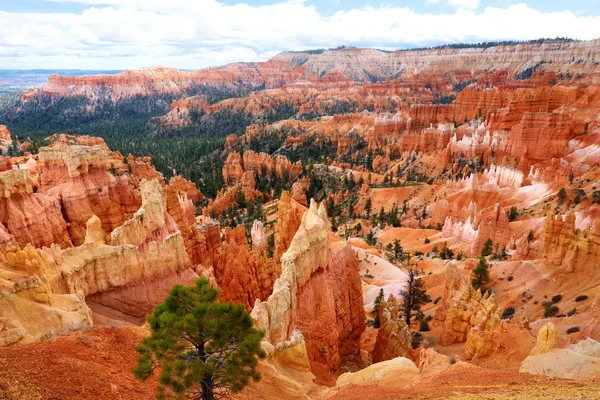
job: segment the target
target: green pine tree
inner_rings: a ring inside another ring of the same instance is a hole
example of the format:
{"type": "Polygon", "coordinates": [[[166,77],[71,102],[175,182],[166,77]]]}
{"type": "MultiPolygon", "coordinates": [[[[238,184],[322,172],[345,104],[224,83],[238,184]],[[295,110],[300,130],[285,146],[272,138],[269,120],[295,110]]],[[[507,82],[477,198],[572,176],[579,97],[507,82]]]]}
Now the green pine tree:
{"type": "Polygon", "coordinates": [[[478,266],[473,270],[473,274],[472,285],[476,290],[484,286],[490,280],[488,264],[483,256],[481,256],[479,262],[478,266]]]}
{"type": "Polygon", "coordinates": [[[207,278],[201,277],[196,280],[195,286],[185,287],[181,285],[175,285],[164,302],[156,306],[148,320],[152,333],[142,341],[136,350],[140,355],[133,371],[137,379],[146,380],[157,370],[158,376],[157,398],[171,397],[210,400],[229,397],[231,393],[237,393],[247,385],[251,379],[258,381],[262,377],[256,370],[258,359],[267,356],[259,344],[265,333],[254,328],[252,318],[241,304],[218,303],[219,291],[210,285],[207,278]]]}
{"type": "Polygon", "coordinates": [[[382,288],[377,296],[374,301],[373,314],[375,315],[374,320],[374,328],[380,328],[380,323],[379,312],[380,304],[384,299],[384,293],[383,288],[382,288]]]}
{"type": "Polygon", "coordinates": [[[489,256],[492,252],[493,247],[493,243],[490,237],[484,243],[484,245],[481,252],[481,256],[485,257],[489,256]]]}
{"type": "Polygon", "coordinates": [[[366,201],[364,209],[367,217],[369,216],[372,210],[372,202],[369,196],[366,201]]]}
{"type": "Polygon", "coordinates": [[[411,268],[408,271],[408,276],[406,280],[406,288],[400,292],[400,296],[402,299],[402,311],[407,325],[410,327],[411,320],[414,316],[420,322],[423,318],[423,313],[420,308],[425,304],[431,301],[430,297],[423,288],[423,281],[418,276],[418,271],[411,268]]]}

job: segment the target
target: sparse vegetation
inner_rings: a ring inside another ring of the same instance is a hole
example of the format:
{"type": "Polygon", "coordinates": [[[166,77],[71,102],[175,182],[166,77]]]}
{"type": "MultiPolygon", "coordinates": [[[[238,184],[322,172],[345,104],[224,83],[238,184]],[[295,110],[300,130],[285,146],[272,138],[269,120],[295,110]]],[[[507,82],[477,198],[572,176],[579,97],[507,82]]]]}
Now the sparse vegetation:
{"type": "Polygon", "coordinates": [[[505,308],[502,314],[502,319],[511,320],[514,314],[515,314],[516,310],[514,307],[508,307],[506,308],[505,308]]]}
{"type": "Polygon", "coordinates": [[[571,327],[566,330],[566,333],[569,334],[580,332],[580,328],[577,326],[573,326],[575,327],[571,327]]]}
{"type": "Polygon", "coordinates": [[[384,291],[381,287],[380,291],[374,301],[374,306],[372,312],[374,314],[374,318],[373,327],[375,328],[379,328],[380,326],[379,310],[381,301],[385,300],[384,299],[384,291]]]}
{"type": "Polygon", "coordinates": [[[489,282],[490,278],[489,275],[488,265],[484,257],[482,255],[479,260],[478,266],[473,270],[472,286],[476,289],[482,288],[485,284],[489,282]]]}
{"type": "Polygon", "coordinates": [[[561,301],[563,296],[560,294],[556,295],[551,298],[552,303],[555,304],[561,301]]]}
{"type": "Polygon", "coordinates": [[[423,281],[418,276],[417,269],[409,268],[408,272],[408,276],[406,280],[406,286],[404,290],[400,291],[400,297],[402,300],[402,313],[405,319],[406,324],[410,326],[413,317],[420,321],[423,319],[423,312],[421,311],[421,307],[432,300],[423,287],[423,281]]]}
{"type": "Polygon", "coordinates": [[[580,295],[575,298],[575,302],[579,302],[584,301],[588,299],[588,296],[586,295],[580,295]]]}

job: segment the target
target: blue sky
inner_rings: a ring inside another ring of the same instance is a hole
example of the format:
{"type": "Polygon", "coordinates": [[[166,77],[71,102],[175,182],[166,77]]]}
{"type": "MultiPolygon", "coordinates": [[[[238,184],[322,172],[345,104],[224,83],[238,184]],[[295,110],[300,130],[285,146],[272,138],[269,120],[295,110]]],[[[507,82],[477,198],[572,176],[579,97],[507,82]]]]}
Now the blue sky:
{"type": "MultiPolygon", "coordinates": [[[[325,14],[330,14],[340,10],[348,10],[368,6],[377,7],[383,4],[401,7],[408,7],[419,12],[439,13],[450,11],[454,8],[447,3],[440,1],[437,5],[431,2],[415,0],[405,1],[380,1],[340,0],[325,0],[321,1],[307,1],[306,3],[317,7],[317,9],[325,14]]],[[[63,2],[39,0],[0,0],[0,10],[22,12],[34,11],[41,12],[69,12],[80,13],[90,5],[70,2],[63,2]]],[[[526,4],[540,11],[552,12],[569,10],[584,15],[600,15],[600,0],[591,0],[565,1],[555,0],[551,1],[537,0],[528,0],[526,4]]],[[[524,2],[517,0],[482,0],[478,8],[481,9],[487,6],[503,7],[524,2]]],[[[243,3],[257,6],[275,4],[279,1],[267,0],[249,0],[245,1],[231,0],[225,0],[221,2],[228,5],[243,3]]]]}
{"type": "Polygon", "coordinates": [[[237,61],[256,61],[265,60],[284,50],[298,50],[345,45],[391,49],[427,46],[449,43],[512,39],[523,40],[547,37],[565,36],[587,40],[600,38],[600,0],[553,1],[529,0],[442,0],[367,2],[352,0],[244,0],[0,0],[0,68],[24,68],[129,69],[152,65],[162,65],[183,68],[200,68],[237,61]]]}

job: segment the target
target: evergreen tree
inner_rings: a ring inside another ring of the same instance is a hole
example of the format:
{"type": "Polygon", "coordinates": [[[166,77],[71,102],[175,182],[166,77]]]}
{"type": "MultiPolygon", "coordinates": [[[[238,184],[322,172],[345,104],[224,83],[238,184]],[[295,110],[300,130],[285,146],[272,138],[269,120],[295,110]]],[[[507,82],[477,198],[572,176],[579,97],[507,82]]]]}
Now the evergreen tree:
{"type": "Polygon", "coordinates": [[[369,231],[367,235],[366,236],[366,240],[365,238],[366,243],[372,246],[373,246],[377,243],[377,239],[376,239],[373,231],[369,231]]]}
{"type": "Polygon", "coordinates": [[[402,248],[400,240],[396,239],[395,239],[393,243],[394,244],[390,243],[385,247],[388,249],[389,253],[388,258],[393,262],[397,262],[402,259],[403,253],[403,248],[402,248]]]}
{"type": "Polygon", "coordinates": [[[440,252],[440,258],[445,259],[452,259],[454,255],[453,251],[447,247],[447,242],[444,242],[444,245],[440,252]]]}
{"type": "Polygon", "coordinates": [[[164,302],[156,306],[148,321],[152,332],[150,336],[145,338],[136,350],[140,354],[133,372],[138,379],[147,380],[155,370],[159,371],[157,398],[171,397],[208,400],[230,397],[230,392],[237,393],[247,385],[250,379],[257,381],[262,377],[256,370],[258,359],[267,356],[259,344],[265,333],[254,328],[252,318],[241,304],[218,303],[219,291],[210,285],[207,278],[201,277],[196,280],[195,286],[185,287],[181,285],[175,285],[164,302]]]}
{"type": "Polygon", "coordinates": [[[372,202],[369,196],[366,201],[364,209],[367,217],[369,216],[372,210],[372,202]]]}
{"type": "Polygon", "coordinates": [[[373,313],[374,315],[374,328],[380,328],[380,324],[379,311],[381,301],[384,300],[384,293],[383,288],[382,288],[377,296],[374,301],[373,313]]]}
{"type": "Polygon", "coordinates": [[[490,280],[489,273],[488,265],[484,257],[482,255],[479,260],[478,266],[473,270],[473,274],[472,285],[476,290],[484,286],[490,280]]]}
{"type": "Polygon", "coordinates": [[[425,304],[431,301],[430,297],[423,288],[423,281],[418,276],[418,271],[411,268],[408,271],[408,276],[406,280],[406,288],[400,292],[400,296],[402,299],[402,309],[403,315],[408,326],[410,327],[410,322],[413,317],[420,321],[423,319],[423,313],[420,308],[425,304]]]}
{"type": "Polygon", "coordinates": [[[573,184],[574,176],[573,171],[571,171],[569,175],[569,180],[571,185],[573,184]]]}
{"type": "Polygon", "coordinates": [[[481,252],[481,256],[485,257],[490,255],[492,253],[492,249],[493,243],[490,237],[484,243],[484,245],[481,252]]]}
{"type": "Polygon", "coordinates": [[[567,196],[567,194],[565,189],[564,187],[560,189],[558,193],[558,198],[561,200],[559,201],[564,201],[564,200],[567,196]]]}
{"type": "Polygon", "coordinates": [[[383,222],[385,219],[385,211],[383,206],[382,206],[379,213],[377,219],[378,217],[379,222],[383,222]]]}
{"type": "Polygon", "coordinates": [[[518,216],[519,215],[518,212],[517,208],[514,206],[513,205],[510,209],[508,216],[510,222],[511,221],[515,220],[518,216]]]}

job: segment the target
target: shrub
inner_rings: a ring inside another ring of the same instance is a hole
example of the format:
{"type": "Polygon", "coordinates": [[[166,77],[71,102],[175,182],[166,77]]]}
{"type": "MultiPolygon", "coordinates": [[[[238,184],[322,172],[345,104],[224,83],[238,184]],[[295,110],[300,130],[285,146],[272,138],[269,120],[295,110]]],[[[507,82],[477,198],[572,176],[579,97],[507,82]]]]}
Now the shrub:
{"type": "Polygon", "coordinates": [[[515,278],[511,275],[510,274],[507,278],[507,279],[509,282],[513,280],[515,278]]]}
{"type": "Polygon", "coordinates": [[[513,206],[514,207],[511,207],[509,212],[508,215],[509,221],[511,221],[515,220],[518,216],[519,214],[517,208],[513,206]]]}
{"type": "Polygon", "coordinates": [[[427,319],[426,321],[425,319],[421,321],[419,331],[423,332],[428,331],[430,331],[430,328],[428,324],[427,319]]]}
{"type": "Polygon", "coordinates": [[[418,332],[414,332],[413,334],[412,332],[412,348],[416,350],[424,339],[423,335],[422,334],[418,332]]]}
{"type": "Polygon", "coordinates": [[[560,294],[558,295],[556,295],[552,297],[552,300],[551,298],[553,304],[555,304],[561,301],[562,299],[562,295],[560,294]]]}
{"type": "Polygon", "coordinates": [[[567,196],[567,194],[565,189],[564,187],[560,189],[558,193],[558,197],[562,202],[567,196]]]}
{"type": "Polygon", "coordinates": [[[567,313],[567,317],[568,315],[569,317],[574,315],[578,313],[577,312],[576,308],[575,308],[571,310],[567,313]]]}
{"type": "Polygon", "coordinates": [[[508,320],[512,319],[513,315],[515,314],[516,310],[514,307],[508,307],[503,311],[502,315],[502,319],[506,319],[508,320]]]}
{"type": "Polygon", "coordinates": [[[437,305],[442,298],[441,296],[437,298],[432,302],[437,305]]]}
{"type": "Polygon", "coordinates": [[[548,318],[554,316],[558,314],[559,308],[551,303],[552,302],[545,302],[543,303],[544,311],[544,318],[548,318]]]}
{"type": "Polygon", "coordinates": [[[430,242],[430,239],[429,238],[425,238],[425,239],[424,243],[427,244],[431,243],[430,242]]]}
{"type": "Polygon", "coordinates": [[[473,270],[472,286],[476,289],[482,288],[490,280],[489,275],[488,266],[483,255],[480,258],[478,266],[473,270]]]}
{"type": "Polygon", "coordinates": [[[457,362],[457,358],[455,354],[451,354],[453,355],[450,355],[449,360],[450,364],[455,364],[457,362]]]}
{"type": "Polygon", "coordinates": [[[574,327],[572,327],[568,328],[566,332],[567,334],[576,333],[580,331],[580,328],[576,326],[574,327]]]}
{"type": "Polygon", "coordinates": [[[484,243],[484,245],[481,252],[481,256],[485,257],[489,256],[492,252],[493,243],[490,237],[484,243]]]}
{"type": "Polygon", "coordinates": [[[575,300],[576,302],[580,302],[588,299],[588,296],[586,295],[581,295],[577,296],[575,300]]]}

